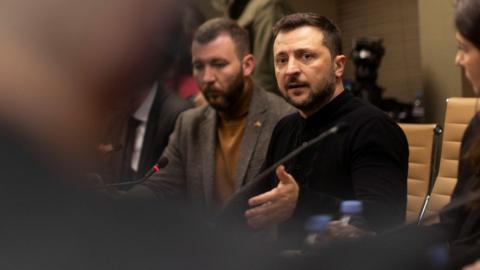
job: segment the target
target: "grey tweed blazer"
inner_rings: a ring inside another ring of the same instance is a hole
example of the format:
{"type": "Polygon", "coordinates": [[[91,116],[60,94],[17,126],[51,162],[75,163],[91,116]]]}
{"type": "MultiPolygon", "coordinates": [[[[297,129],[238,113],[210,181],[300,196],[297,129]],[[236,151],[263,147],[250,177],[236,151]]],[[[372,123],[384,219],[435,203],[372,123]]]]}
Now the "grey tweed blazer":
{"type": "MultiPolygon", "coordinates": [[[[162,200],[177,195],[183,195],[196,206],[208,211],[213,208],[214,200],[215,154],[217,143],[217,112],[211,107],[206,105],[201,107],[188,110],[184,112],[178,117],[174,131],[170,137],[168,145],[162,155],[169,159],[168,165],[148,179],[144,184],[135,187],[130,191],[138,194],[147,192],[162,200]]],[[[264,161],[273,128],[282,117],[295,111],[292,107],[281,98],[275,95],[254,87],[252,100],[246,122],[246,126],[240,148],[240,155],[235,180],[237,189],[252,180],[259,172],[264,161]]]]}

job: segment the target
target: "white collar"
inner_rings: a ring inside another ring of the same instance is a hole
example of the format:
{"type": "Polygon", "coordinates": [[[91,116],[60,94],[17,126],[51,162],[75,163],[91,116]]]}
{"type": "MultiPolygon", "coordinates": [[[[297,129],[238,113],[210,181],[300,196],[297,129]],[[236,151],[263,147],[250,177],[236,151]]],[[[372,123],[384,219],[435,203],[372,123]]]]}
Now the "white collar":
{"type": "Polygon", "coordinates": [[[149,93],[140,106],[135,112],[133,115],[134,118],[142,122],[147,122],[150,111],[153,104],[154,98],[156,94],[157,90],[157,83],[155,83],[153,87],[150,89],[149,93]]]}

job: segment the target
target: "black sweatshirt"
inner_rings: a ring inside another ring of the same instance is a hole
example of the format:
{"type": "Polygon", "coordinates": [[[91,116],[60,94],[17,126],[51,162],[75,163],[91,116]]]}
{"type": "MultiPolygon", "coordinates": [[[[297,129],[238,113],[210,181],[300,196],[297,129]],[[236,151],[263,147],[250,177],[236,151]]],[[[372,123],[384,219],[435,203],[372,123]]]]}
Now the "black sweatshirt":
{"type": "MultiPolygon", "coordinates": [[[[470,206],[466,206],[440,214],[440,223],[434,225],[429,227],[441,233],[439,240],[449,241],[450,245],[450,251],[454,267],[459,268],[464,265],[472,263],[480,257],[480,249],[479,245],[480,239],[480,211],[477,204],[473,204],[470,206]]],[[[458,171],[458,180],[452,195],[451,201],[454,202],[458,199],[460,199],[472,192],[477,192],[480,184],[479,179],[479,174],[469,161],[463,158],[466,153],[479,138],[480,114],[478,112],[470,122],[463,136],[462,140],[458,171]]]]}
{"type": "MultiPolygon", "coordinates": [[[[348,92],[343,92],[317,112],[306,119],[302,118],[298,112],[281,119],[273,131],[264,167],[268,167],[305,142],[341,122],[345,122],[348,126],[346,131],[328,138],[285,165],[288,172],[294,176],[300,187],[299,199],[293,217],[282,226],[281,230],[298,233],[302,231],[304,222],[307,217],[316,214],[338,214],[338,206],[342,200],[354,199],[361,200],[364,206],[363,218],[368,228],[375,231],[381,231],[403,223],[405,219],[407,193],[408,147],[406,138],[399,126],[380,110],[352,96],[348,92]]],[[[278,181],[272,177],[270,185],[275,187],[278,181]]]]}

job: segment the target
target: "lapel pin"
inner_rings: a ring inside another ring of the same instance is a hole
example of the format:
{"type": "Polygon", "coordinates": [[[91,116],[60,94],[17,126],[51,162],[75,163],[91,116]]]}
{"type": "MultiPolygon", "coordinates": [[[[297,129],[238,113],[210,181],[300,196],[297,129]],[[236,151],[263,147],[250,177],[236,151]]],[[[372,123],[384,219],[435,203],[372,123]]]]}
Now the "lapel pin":
{"type": "Polygon", "coordinates": [[[258,128],[262,127],[262,123],[260,121],[256,121],[254,124],[254,126],[258,128]]]}

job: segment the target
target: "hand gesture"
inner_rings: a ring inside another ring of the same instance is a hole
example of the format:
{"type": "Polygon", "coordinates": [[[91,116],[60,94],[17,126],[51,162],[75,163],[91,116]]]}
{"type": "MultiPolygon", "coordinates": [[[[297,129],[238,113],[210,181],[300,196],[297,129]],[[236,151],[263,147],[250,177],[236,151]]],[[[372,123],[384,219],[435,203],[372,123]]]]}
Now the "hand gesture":
{"type": "Polygon", "coordinates": [[[276,170],[276,174],[279,181],[278,186],[269,191],[249,199],[249,205],[253,207],[245,212],[245,215],[247,219],[247,223],[254,228],[259,228],[280,223],[291,217],[295,209],[298,200],[299,192],[299,188],[297,183],[293,176],[286,172],[284,166],[279,166],[276,170]]]}

